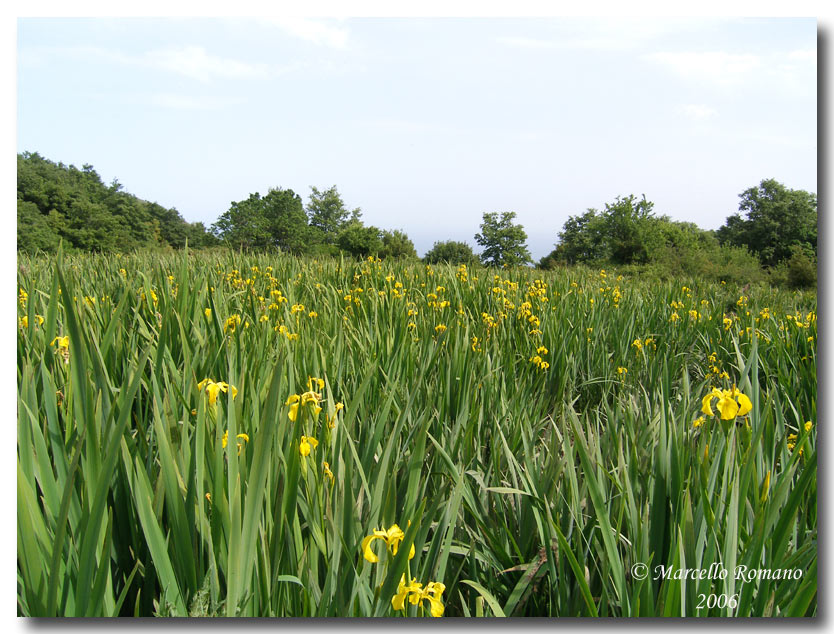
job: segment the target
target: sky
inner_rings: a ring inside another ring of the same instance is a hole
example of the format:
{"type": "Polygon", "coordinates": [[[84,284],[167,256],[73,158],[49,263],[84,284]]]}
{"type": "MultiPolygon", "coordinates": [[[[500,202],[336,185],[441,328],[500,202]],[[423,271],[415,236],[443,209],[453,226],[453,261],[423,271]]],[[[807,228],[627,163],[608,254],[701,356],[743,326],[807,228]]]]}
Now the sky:
{"type": "Polygon", "coordinates": [[[631,194],[653,201],[654,212],[714,230],[738,210],[739,194],[771,177],[791,188],[817,192],[817,21],[813,18],[321,18],[18,18],[17,20],[17,152],[29,151],[68,165],[91,164],[107,184],[116,178],[128,193],[178,210],[185,220],[210,225],[235,202],[276,187],[295,190],[307,203],[311,188],[336,185],[348,208],[361,207],[365,224],[406,231],[421,256],[438,240],[461,240],[480,250],[474,239],[485,212],[513,211],[527,232],[530,251],[536,261],[551,251],[567,218],[631,194]]]}

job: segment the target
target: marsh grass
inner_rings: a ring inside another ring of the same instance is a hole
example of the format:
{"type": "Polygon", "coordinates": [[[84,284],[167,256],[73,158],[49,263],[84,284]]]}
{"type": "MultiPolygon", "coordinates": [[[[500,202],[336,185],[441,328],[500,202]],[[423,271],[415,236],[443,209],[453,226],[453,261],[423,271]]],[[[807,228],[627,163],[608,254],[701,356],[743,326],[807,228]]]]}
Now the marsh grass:
{"type": "Polygon", "coordinates": [[[402,575],[443,583],[446,616],[799,616],[816,614],[816,295],[683,279],[666,282],[583,269],[560,271],[464,269],[402,262],[363,262],[189,251],[174,255],[19,257],[18,284],[29,296],[19,303],[18,374],[18,614],[36,616],[389,616],[422,614],[415,605],[396,613],[390,603],[402,575]],[[709,389],[734,385],[750,397],[754,409],[744,418],[693,425],[709,389]],[[398,523],[406,533],[398,554],[372,564],[363,558],[359,543],[374,530],[398,523]],[[286,399],[307,390],[308,377],[324,378],[319,416],[303,406],[293,422],[286,399]],[[730,571],[726,579],[655,579],[656,566],[707,569],[715,563],[730,571]],[[741,582],[732,572],[740,564],[752,569],[800,569],[802,578],[741,582]],[[236,387],[211,405],[197,384],[206,378],[236,387]],[[709,595],[737,595],[736,607],[697,607],[709,595]],[[306,458],[299,451],[301,435],[320,441],[306,458]],[[529,360],[542,345],[549,367],[542,370],[529,360]],[[68,362],[51,342],[69,336],[68,362]],[[630,571],[643,562],[653,574],[639,580],[630,571]],[[231,315],[241,315],[241,324],[225,332],[231,315]]]}

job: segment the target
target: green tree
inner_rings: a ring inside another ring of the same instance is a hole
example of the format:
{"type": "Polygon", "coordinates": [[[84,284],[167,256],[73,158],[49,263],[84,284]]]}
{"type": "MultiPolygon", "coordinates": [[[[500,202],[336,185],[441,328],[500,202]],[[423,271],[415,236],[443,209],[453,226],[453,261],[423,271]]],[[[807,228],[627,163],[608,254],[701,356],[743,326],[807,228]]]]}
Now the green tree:
{"type": "Polygon", "coordinates": [[[640,201],[634,195],[619,198],[612,204],[606,204],[604,214],[610,259],[614,264],[646,263],[653,248],[659,246],[660,242],[656,224],[653,220],[653,203],[646,200],[645,194],[640,201]]]}
{"type": "Polygon", "coordinates": [[[606,218],[594,209],[588,209],[583,215],[570,216],[559,233],[559,241],[554,251],[546,257],[572,264],[583,262],[606,261],[610,258],[610,246],[607,239],[607,233],[606,218]]]}
{"type": "Polygon", "coordinates": [[[366,226],[360,221],[356,219],[347,222],[340,231],[336,238],[337,246],[342,250],[355,257],[365,257],[379,254],[382,250],[383,245],[382,240],[382,233],[379,228],[372,226],[366,226]]]}
{"type": "Polygon", "coordinates": [[[526,245],[527,235],[522,226],[513,222],[516,216],[515,212],[502,212],[499,218],[498,212],[485,212],[480,227],[482,232],[475,235],[476,242],[484,248],[480,256],[483,263],[487,265],[502,266],[511,266],[524,265],[531,261],[531,256],[526,245]]]}
{"type": "Polygon", "coordinates": [[[310,226],[315,228],[321,232],[322,241],[329,245],[335,243],[339,230],[350,220],[359,220],[361,216],[361,208],[356,208],[351,211],[347,209],[335,185],[322,191],[313,186],[311,188],[310,200],[306,208],[310,226]]]}
{"type": "Polygon", "coordinates": [[[62,239],[66,250],[107,251],[127,251],[139,248],[165,248],[183,246],[187,224],[177,211],[144,201],[126,192],[116,178],[107,187],[91,165],[85,164],[81,169],[50,161],[35,153],[24,152],[18,155],[17,165],[18,177],[18,248],[25,250],[39,249],[50,251],[62,239]]]}
{"type": "Polygon", "coordinates": [[[467,243],[459,241],[449,240],[435,242],[431,250],[427,252],[423,259],[425,263],[432,264],[444,262],[452,264],[472,264],[478,260],[472,249],[467,243]]]}
{"type": "Polygon", "coordinates": [[[801,190],[793,190],[772,179],[762,180],[759,186],[750,188],[740,194],[739,210],[744,216],[739,213],[732,214],[717,232],[720,243],[746,247],[758,257],[764,266],[772,267],[791,256],[795,247],[804,248],[816,255],[817,251],[818,214],[816,194],[801,190]]]}
{"type": "Polygon", "coordinates": [[[578,263],[621,264],[646,264],[656,259],[665,248],[678,249],[706,248],[715,242],[713,237],[693,224],[673,221],[667,216],[654,216],[653,205],[644,195],[641,200],[632,195],[618,198],[613,203],[607,204],[602,212],[590,208],[583,214],[569,217],[559,234],[559,241],[554,250],[539,263],[543,267],[551,266],[557,261],[572,264],[578,263]]]}
{"type": "Polygon", "coordinates": [[[61,238],[50,224],[47,215],[41,214],[38,208],[34,203],[26,201],[20,201],[17,207],[17,241],[19,250],[30,252],[40,251],[49,252],[56,251],[61,238]]]}
{"type": "Polygon", "coordinates": [[[413,243],[407,235],[402,230],[384,230],[382,233],[382,247],[379,256],[386,258],[416,258],[417,254],[413,243]]]}
{"type": "Polygon", "coordinates": [[[310,240],[310,232],[301,198],[290,189],[272,188],[266,196],[262,197],[257,192],[250,195],[248,199],[232,203],[230,207],[212,227],[213,233],[236,247],[249,248],[278,248],[295,253],[301,253],[310,240]]]}

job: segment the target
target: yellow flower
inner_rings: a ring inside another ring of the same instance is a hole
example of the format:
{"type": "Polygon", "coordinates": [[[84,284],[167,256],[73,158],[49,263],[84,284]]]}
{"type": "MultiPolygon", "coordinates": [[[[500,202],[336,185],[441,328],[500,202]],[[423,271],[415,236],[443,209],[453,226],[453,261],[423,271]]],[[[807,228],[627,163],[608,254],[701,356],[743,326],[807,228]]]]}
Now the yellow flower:
{"type": "Polygon", "coordinates": [[[227,319],[224,326],[224,333],[229,332],[227,331],[235,332],[237,326],[241,325],[241,318],[239,314],[234,314],[227,319]]]}
{"type": "Polygon", "coordinates": [[[708,416],[715,416],[711,406],[713,399],[718,399],[716,404],[722,420],[731,420],[739,416],[745,416],[752,408],[752,404],[749,398],[734,387],[732,390],[720,390],[714,387],[711,392],[702,399],[702,407],[701,411],[708,416]]]}
{"type": "MultiPolygon", "coordinates": [[[[226,430],[222,439],[222,448],[226,448],[228,441],[228,430],[226,430]]],[[[249,437],[246,433],[241,433],[236,436],[237,439],[243,440],[248,443],[249,441],[249,437]]],[[[239,456],[242,447],[241,443],[237,442],[237,452],[239,456]]]]}
{"type": "Polygon", "coordinates": [[[316,448],[319,442],[313,437],[302,436],[301,439],[299,448],[301,455],[306,457],[310,454],[311,450],[316,448]]]}
{"type": "Polygon", "coordinates": [[[804,425],[804,428],[805,432],[810,432],[813,426],[813,423],[810,421],[806,421],[804,425]]]}
{"type": "Polygon", "coordinates": [[[621,375],[623,375],[627,373],[628,372],[627,368],[623,367],[618,367],[617,369],[617,373],[621,375]]]}
{"type": "Polygon", "coordinates": [[[699,417],[693,421],[693,427],[698,428],[696,427],[702,426],[706,419],[702,416],[700,417],[699,417]]]}
{"type": "Polygon", "coordinates": [[[198,383],[198,388],[201,392],[204,388],[208,396],[210,405],[215,405],[218,396],[221,391],[225,393],[231,391],[233,399],[235,398],[238,391],[234,386],[230,386],[227,382],[215,382],[209,378],[205,378],[204,380],[198,383]]]}
{"type": "Polygon", "coordinates": [[[440,324],[435,327],[435,331],[439,334],[444,332],[448,329],[447,328],[444,324],[440,324]]]}
{"type": "MultiPolygon", "coordinates": [[[[371,563],[376,563],[380,560],[371,548],[372,542],[377,539],[384,541],[393,554],[396,555],[400,543],[404,538],[404,533],[397,524],[393,524],[389,529],[374,530],[372,535],[366,536],[363,540],[361,546],[364,558],[371,563]]],[[[415,553],[415,548],[412,543],[408,559],[413,559],[415,553]]]]}
{"type": "Polygon", "coordinates": [[[56,345],[56,341],[58,350],[68,350],[69,346],[69,338],[67,335],[62,337],[55,337],[50,345],[56,345]]]}
{"type": "Polygon", "coordinates": [[[206,318],[211,318],[211,316],[212,312],[210,308],[206,308],[204,311],[206,318]]]}
{"type": "Polygon", "coordinates": [[[392,598],[392,606],[394,610],[405,610],[405,599],[410,595],[409,601],[415,604],[418,602],[422,584],[416,582],[416,578],[412,578],[411,582],[407,584],[405,580],[405,574],[403,574],[398,585],[397,593],[392,598]],[[412,599],[416,596],[416,600],[412,599]]]}
{"type": "Polygon", "coordinates": [[[295,422],[297,418],[298,409],[299,405],[298,405],[300,398],[298,394],[294,394],[289,397],[285,403],[285,405],[289,405],[290,409],[288,413],[288,416],[291,421],[295,422]]]}
{"type": "Polygon", "coordinates": [[[329,478],[333,483],[334,481],[334,476],[331,470],[330,470],[328,462],[324,461],[323,464],[324,475],[329,478]]]}
{"type": "Polygon", "coordinates": [[[441,582],[430,582],[420,594],[420,600],[428,600],[430,603],[430,613],[432,617],[441,617],[445,610],[441,600],[441,596],[445,589],[445,585],[441,582]]]}
{"type": "Polygon", "coordinates": [[[402,575],[397,592],[392,599],[392,607],[396,610],[404,610],[406,597],[411,605],[417,605],[422,601],[429,601],[430,605],[430,613],[432,617],[441,617],[445,610],[440,598],[445,588],[445,584],[438,582],[430,582],[424,589],[421,583],[416,582],[416,578],[412,578],[411,583],[406,583],[405,575],[402,575]]]}

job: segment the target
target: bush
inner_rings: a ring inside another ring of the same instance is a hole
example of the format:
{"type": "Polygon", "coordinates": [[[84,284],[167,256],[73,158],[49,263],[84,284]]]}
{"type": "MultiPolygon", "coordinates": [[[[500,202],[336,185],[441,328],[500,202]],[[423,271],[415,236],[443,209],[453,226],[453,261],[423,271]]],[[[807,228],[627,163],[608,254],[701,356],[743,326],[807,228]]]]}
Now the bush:
{"type": "Polygon", "coordinates": [[[371,255],[376,255],[380,253],[383,247],[382,238],[382,232],[377,227],[364,225],[359,221],[350,221],[344,227],[337,236],[336,243],[340,249],[355,257],[365,257],[371,255]]]}
{"type": "Polygon", "coordinates": [[[817,268],[816,259],[799,246],[793,248],[791,256],[787,260],[785,264],[787,286],[793,289],[807,289],[816,287],[817,279],[817,268]]]}
{"type": "Polygon", "coordinates": [[[452,264],[465,264],[470,265],[478,261],[477,257],[470,246],[464,242],[451,240],[435,242],[431,250],[427,252],[423,259],[426,264],[434,264],[444,262],[452,264]]]}
{"type": "Polygon", "coordinates": [[[416,250],[413,243],[403,231],[397,230],[390,231],[385,229],[382,234],[382,249],[379,255],[384,258],[417,258],[416,250]]]}

